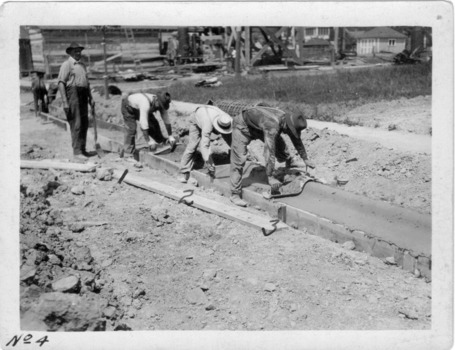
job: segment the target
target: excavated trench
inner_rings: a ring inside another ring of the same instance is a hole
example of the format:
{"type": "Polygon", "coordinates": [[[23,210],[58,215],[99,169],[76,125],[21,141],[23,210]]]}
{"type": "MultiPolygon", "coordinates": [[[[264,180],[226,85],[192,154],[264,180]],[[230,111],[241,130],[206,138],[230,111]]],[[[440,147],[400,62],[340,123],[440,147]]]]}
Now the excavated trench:
{"type": "MultiPolygon", "coordinates": [[[[266,179],[264,170],[253,163],[248,163],[245,168],[244,181],[244,199],[252,205],[262,209],[271,215],[296,228],[306,228],[312,233],[340,243],[350,240],[354,241],[357,250],[362,250],[376,257],[384,258],[393,256],[397,264],[410,271],[417,269],[426,277],[431,278],[431,215],[416,212],[347,192],[339,188],[308,181],[300,195],[270,201],[263,198],[261,193],[266,187],[266,179]]],[[[174,174],[178,172],[179,162],[184,146],[180,145],[175,152],[156,156],[146,152],[140,152],[139,156],[141,161],[151,167],[158,168],[174,174]]],[[[191,173],[198,181],[200,186],[215,189],[225,195],[229,195],[229,165],[218,165],[216,171],[216,180],[212,180],[202,170],[196,170],[191,173]]],[[[98,141],[104,149],[117,153],[121,148],[123,140],[122,128],[105,122],[98,122],[98,141]]],[[[42,116],[51,120],[64,128],[67,122],[47,116],[42,116]]]]}

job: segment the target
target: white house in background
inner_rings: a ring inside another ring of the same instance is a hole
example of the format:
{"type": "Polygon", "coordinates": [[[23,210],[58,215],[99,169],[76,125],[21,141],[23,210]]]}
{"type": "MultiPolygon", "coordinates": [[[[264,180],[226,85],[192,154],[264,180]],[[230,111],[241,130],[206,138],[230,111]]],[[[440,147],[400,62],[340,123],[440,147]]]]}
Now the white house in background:
{"type": "Polygon", "coordinates": [[[317,38],[328,40],[330,36],[330,27],[305,27],[304,30],[304,41],[306,42],[310,40],[310,39],[317,38]]]}
{"type": "Polygon", "coordinates": [[[357,54],[360,56],[365,56],[372,55],[376,53],[383,52],[399,53],[403,51],[406,47],[406,35],[400,33],[390,28],[386,27],[377,27],[360,35],[357,39],[357,54]]]}

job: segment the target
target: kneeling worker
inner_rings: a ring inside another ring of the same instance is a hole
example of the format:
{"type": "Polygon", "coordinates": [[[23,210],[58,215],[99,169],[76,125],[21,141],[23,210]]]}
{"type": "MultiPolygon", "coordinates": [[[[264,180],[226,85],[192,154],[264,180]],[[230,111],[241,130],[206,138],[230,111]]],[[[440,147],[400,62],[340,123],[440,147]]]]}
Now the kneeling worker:
{"type": "Polygon", "coordinates": [[[172,134],[172,129],[167,111],[169,108],[171,100],[170,94],[166,92],[155,95],[147,93],[135,93],[129,94],[123,97],[121,105],[121,111],[126,128],[124,140],[124,152],[125,156],[133,156],[136,149],[136,134],[137,122],[139,122],[140,128],[147,143],[151,151],[155,151],[158,144],[167,141],[170,145],[172,150],[175,145],[176,141],[172,134]]]}
{"type": "Polygon", "coordinates": [[[286,162],[286,168],[297,167],[307,167],[314,168],[314,164],[309,161],[303,144],[300,137],[301,131],[307,127],[307,122],[305,117],[301,115],[293,115],[274,108],[257,106],[243,111],[234,118],[232,136],[232,143],[230,165],[231,196],[230,201],[239,206],[246,206],[246,203],[241,198],[242,187],[241,186],[243,171],[247,156],[247,146],[253,140],[258,139],[264,141],[264,157],[266,161],[266,172],[272,191],[276,191],[283,184],[273,176],[275,165],[275,158],[280,162],[286,162]],[[281,133],[284,133],[288,135],[301,158],[303,162],[293,158],[289,152],[281,133]]]}
{"type": "Polygon", "coordinates": [[[187,182],[194,164],[194,155],[199,144],[202,157],[208,170],[210,176],[214,176],[215,168],[211,154],[210,143],[210,133],[220,134],[228,145],[231,146],[232,118],[226,113],[214,106],[207,105],[198,107],[192,114],[190,118],[189,135],[189,141],[181,160],[180,171],[182,175],[179,179],[183,184],[187,182]]]}

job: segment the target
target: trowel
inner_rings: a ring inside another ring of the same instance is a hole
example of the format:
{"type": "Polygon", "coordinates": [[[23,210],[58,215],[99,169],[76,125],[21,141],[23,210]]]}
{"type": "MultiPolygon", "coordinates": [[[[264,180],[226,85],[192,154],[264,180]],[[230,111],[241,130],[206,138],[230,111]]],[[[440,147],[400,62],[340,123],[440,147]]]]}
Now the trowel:
{"type": "Polygon", "coordinates": [[[281,193],[279,189],[278,191],[272,193],[271,190],[263,192],[262,194],[265,199],[273,199],[280,198],[297,196],[301,194],[302,193],[305,186],[308,182],[315,182],[323,184],[327,184],[327,182],[323,179],[316,178],[303,171],[303,169],[295,168],[295,170],[301,171],[304,178],[299,180],[299,185],[296,191],[294,192],[285,193],[281,193]]]}

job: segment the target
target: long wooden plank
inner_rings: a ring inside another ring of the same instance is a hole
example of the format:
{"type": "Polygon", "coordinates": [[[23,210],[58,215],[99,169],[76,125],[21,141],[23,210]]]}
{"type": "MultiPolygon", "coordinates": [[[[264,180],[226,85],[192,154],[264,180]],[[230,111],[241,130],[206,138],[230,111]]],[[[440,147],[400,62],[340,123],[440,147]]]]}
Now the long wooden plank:
{"type": "Polygon", "coordinates": [[[32,161],[34,160],[21,160],[20,165],[21,168],[44,169],[52,169],[73,170],[83,172],[93,172],[98,165],[91,163],[77,163],[61,162],[50,160],[32,161]]]}
{"type": "MultiPolygon", "coordinates": [[[[213,200],[208,199],[198,195],[194,194],[183,201],[192,201],[191,206],[223,217],[246,225],[258,229],[264,229],[268,232],[273,230],[274,228],[271,222],[270,218],[253,214],[238,207],[223,204],[213,200]]],[[[189,194],[177,188],[153,181],[147,178],[129,174],[124,177],[123,181],[131,185],[147,190],[151,191],[175,200],[180,200],[183,196],[189,194]]],[[[276,225],[276,230],[288,228],[288,226],[282,222],[278,222],[276,225]]],[[[114,170],[113,176],[118,179],[123,175],[123,171],[118,170],[114,170]]]]}

